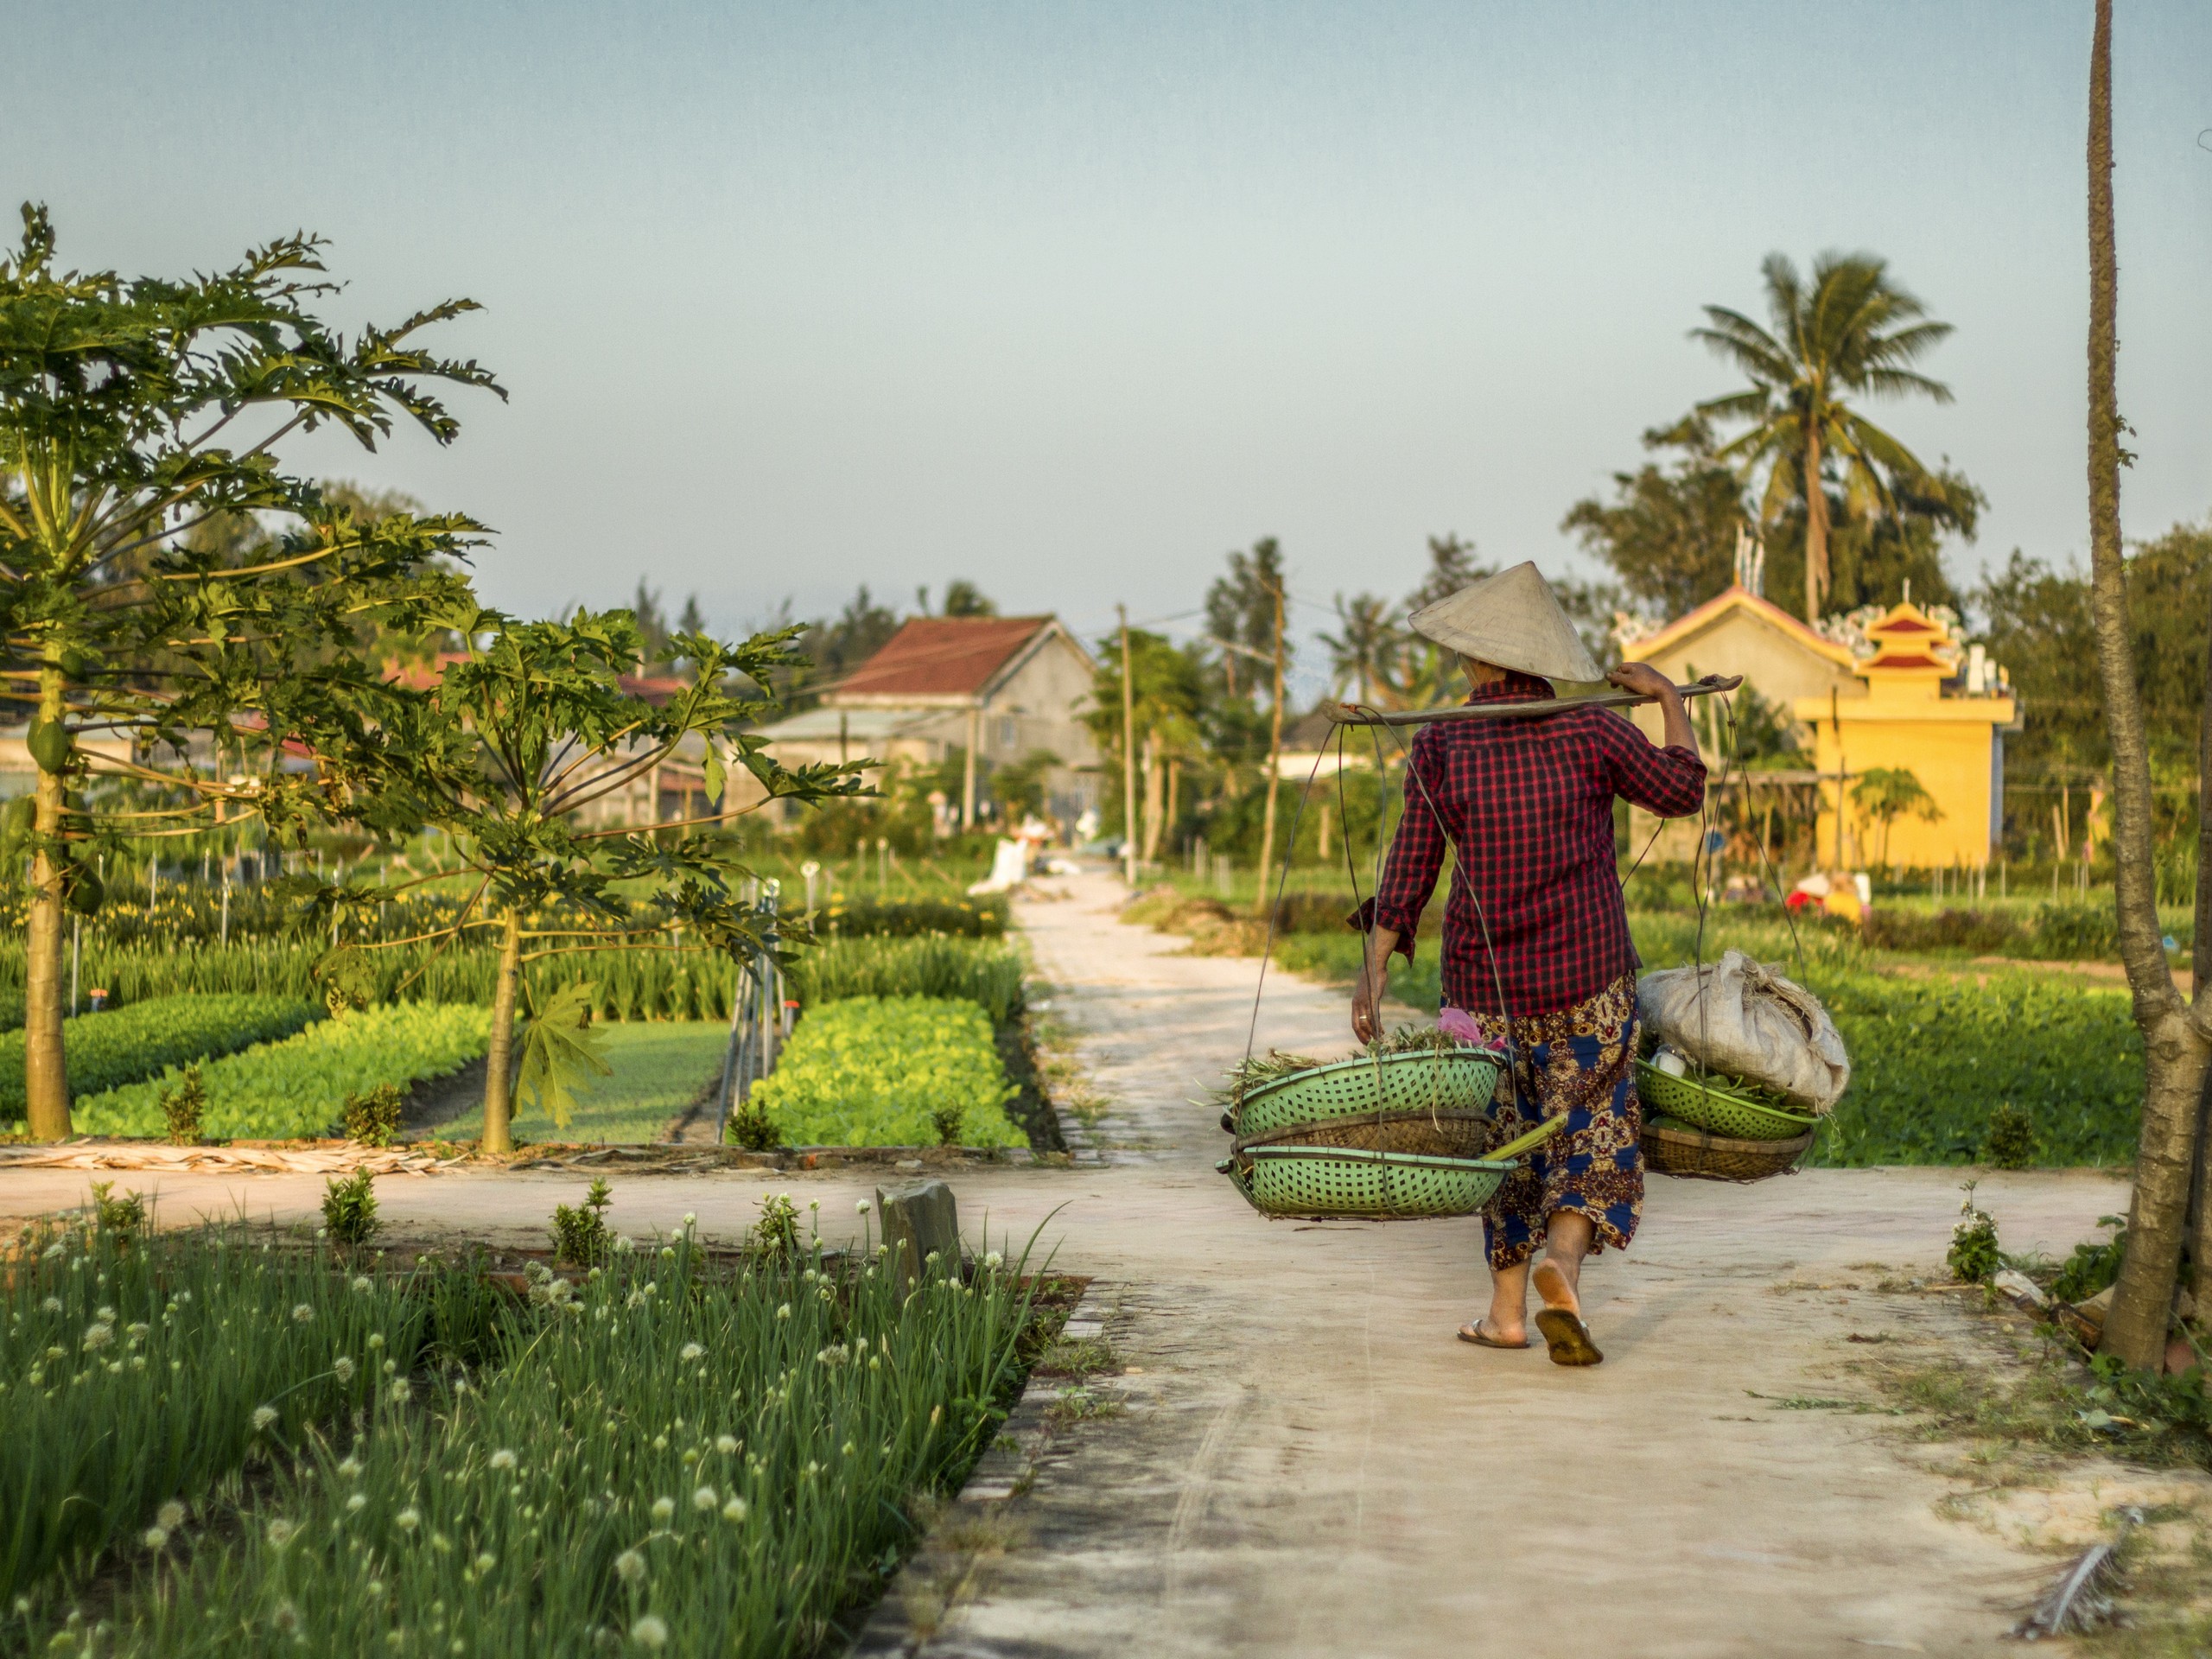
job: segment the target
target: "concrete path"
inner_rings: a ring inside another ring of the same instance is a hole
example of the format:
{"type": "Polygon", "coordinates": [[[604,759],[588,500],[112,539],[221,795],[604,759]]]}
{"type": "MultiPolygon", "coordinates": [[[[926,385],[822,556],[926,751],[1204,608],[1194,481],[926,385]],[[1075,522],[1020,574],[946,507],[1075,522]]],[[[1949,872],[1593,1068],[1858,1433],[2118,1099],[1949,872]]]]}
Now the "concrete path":
{"type": "MultiPolygon", "coordinates": [[[[1814,1172],[1747,1188],[1655,1179],[1635,1249],[1591,1265],[1584,1300],[1608,1362],[1585,1372],[1458,1344],[1452,1332],[1484,1298],[1477,1222],[1321,1226],[1260,1220],[1211,1169],[1224,1148],[1212,1109],[1191,1103],[1243,1049],[1255,963],[1175,955],[1181,941],[1117,923],[1115,884],[1086,875],[1020,916],[1108,1112],[1096,1130],[1104,1161],[1070,1169],[975,1170],[957,1181],[964,1223],[1020,1239],[1041,1224],[1061,1267],[1107,1281],[1108,1333],[1126,1373],[1105,1385],[1125,1409],[1056,1433],[1027,1491],[967,1524],[970,1551],[950,1607],[911,1582],[886,1605],[872,1646],[906,1621],[893,1649],[936,1656],[1696,1656],[1988,1653],[2049,1560],[1936,1512],[1965,1488],[1936,1473],[1890,1418],[1781,1407],[1783,1399],[1859,1395],[1853,1333],[1972,1364],[1985,1351],[1950,1297],[1874,1287],[1935,1277],[1959,1205],[1949,1171],[1814,1172]]],[[[696,1212],[709,1234],[741,1231],[767,1191],[817,1202],[824,1234],[845,1233],[872,1179],[846,1173],[635,1178],[618,1185],[613,1220],[635,1232],[696,1212]]],[[[377,1190],[387,1219],[534,1236],[583,1179],[527,1174],[385,1179],[377,1190]]],[[[2126,1198],[2123,1184],[2090,1174],[1992,1176],[1980,1189],[2011,1248],[2063,1251],[2126,1198]]],[[[1350,1046],[1342,995],[1271,976],[1258,1040],[1325,1056],[1350,1046]]],[[[166,1179],[163,1208],[303,1214],[320,1196],[316,1180],[166,1179]]],[[[82,1201],[82,1177],[13,1173],[0,1189],[0,1216],[82,1201]]]]}

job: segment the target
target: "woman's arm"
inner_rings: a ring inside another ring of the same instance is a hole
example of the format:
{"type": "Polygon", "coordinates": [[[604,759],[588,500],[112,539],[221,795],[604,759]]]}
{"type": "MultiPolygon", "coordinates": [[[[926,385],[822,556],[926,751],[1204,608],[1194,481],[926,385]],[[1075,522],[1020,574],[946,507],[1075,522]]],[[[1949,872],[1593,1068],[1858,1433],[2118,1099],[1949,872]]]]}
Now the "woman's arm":
{"type": "Polygon", "coordinates": [[[1679,693],[1666,678],[1647,664],[1637,663],[1617,668],[1608,677],[1614,683],[1637,694],[1653,696],[1662,706],[1665,725],[1663,746],[1655,747],[1631,721],[1605,712],[1595,716],[1595,730],[1607,756],[1615,793],[1663,818],[1695,815],[1703,804],[1707,772],[1700,754],[1696,737],[1679,693]]]}

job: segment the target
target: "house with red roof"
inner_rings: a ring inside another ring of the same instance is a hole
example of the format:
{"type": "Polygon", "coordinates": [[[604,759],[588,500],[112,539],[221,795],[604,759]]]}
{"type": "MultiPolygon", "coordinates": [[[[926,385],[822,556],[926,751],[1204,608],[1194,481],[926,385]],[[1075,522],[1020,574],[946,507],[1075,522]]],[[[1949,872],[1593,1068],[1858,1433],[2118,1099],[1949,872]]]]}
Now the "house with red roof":
{"type": "MultiPolygon", "coordinates": [[[[1054,615],[1010,616],[909,618],[884,645],[842,680],[827,688],[820,704],[764,728],[772,753],[785,765],[869,760],[885,769],[963,759],[961,798],[947,804],[960,823],[974,825],[986,810],[989,771],[1046,752],[1056,759],[1046,774],[1047,803],[1052,814],[1069,823],[1097,801],[1100,756],[1084,718],[1096,666],[1087,651],[1054,615]]],[[[881,785],[882,772],[872,769],[870,781],[881,785]]]]}

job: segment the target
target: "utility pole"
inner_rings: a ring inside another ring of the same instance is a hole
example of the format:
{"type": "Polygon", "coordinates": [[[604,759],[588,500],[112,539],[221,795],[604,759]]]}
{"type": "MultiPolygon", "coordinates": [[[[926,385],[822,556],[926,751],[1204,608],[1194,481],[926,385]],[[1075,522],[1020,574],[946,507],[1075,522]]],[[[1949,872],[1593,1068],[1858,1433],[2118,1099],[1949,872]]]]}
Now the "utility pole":
{"type": "Polygon", "coordinates": [[[1120,626],[1123,728],[1123,768],[1125,819],[1124,877],[1133,893],[1136,886],[1136,821],[1133,681],[1130,640],[1125,604],[1116,607],[1120,626]]]}
{"type": "Polygon", "coordinates": [[[1279,575],[1273,587],[1273,693],[1270,744],[1268,762],[1262,844],[1255,912],[1264,916],[1268,909],[1268,892],[1275,835],[1284,695],[1284,592],[1279,575]]]}
{"type": "Polygon", "coordinates": [[[974,829],[976,811],[976,747],[980,739],[980,702],[969,709],[966,747],[963,772],[962,829],[965,831],[974,829]]]}

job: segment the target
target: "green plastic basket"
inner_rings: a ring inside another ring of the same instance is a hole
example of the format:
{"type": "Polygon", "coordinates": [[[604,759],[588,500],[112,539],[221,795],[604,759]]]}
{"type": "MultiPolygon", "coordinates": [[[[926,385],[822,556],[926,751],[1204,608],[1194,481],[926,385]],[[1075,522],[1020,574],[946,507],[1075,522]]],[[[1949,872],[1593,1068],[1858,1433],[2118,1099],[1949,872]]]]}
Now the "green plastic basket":
{"type": "Polygon", "coordinates": [[[1637,1066],[1639,1096],[1649,1107],[1716,1135],[1746,1140],[1783,1141],[1801,1136],[1816,1126],[1816,1117],[1749,1101],[1703,1084],[1693,1077],[1672,1076],[1643,1059],[1637,1066]]]}
{"type": "Polygon", "coordinates": [[[1515,1166],[1514,1163],[1359,1150],[1300,1147],[1251,1147],[1241,1159],[1223,1160],[1216,1166],[1259,1212],[1272,1217],[1358,1217],[1374,1219],[1423,1219],[1461,1217],[1478,1212],[1515,1166]]]}
{"type": "Polygon", "coordinates": [[[1503,1056],[1489,1050],[1471,1048],[1415,1051],[1376,1058],[1362,1056],[1288,1074],[1253,1089],[1230,1113],[1235,1133],[1241,1138],[1263,1135],[1300,1125],[1377,1111],[1422,1111],[1460,1108],[1485,1109],[1491,1100],[1503,1056]]]}

